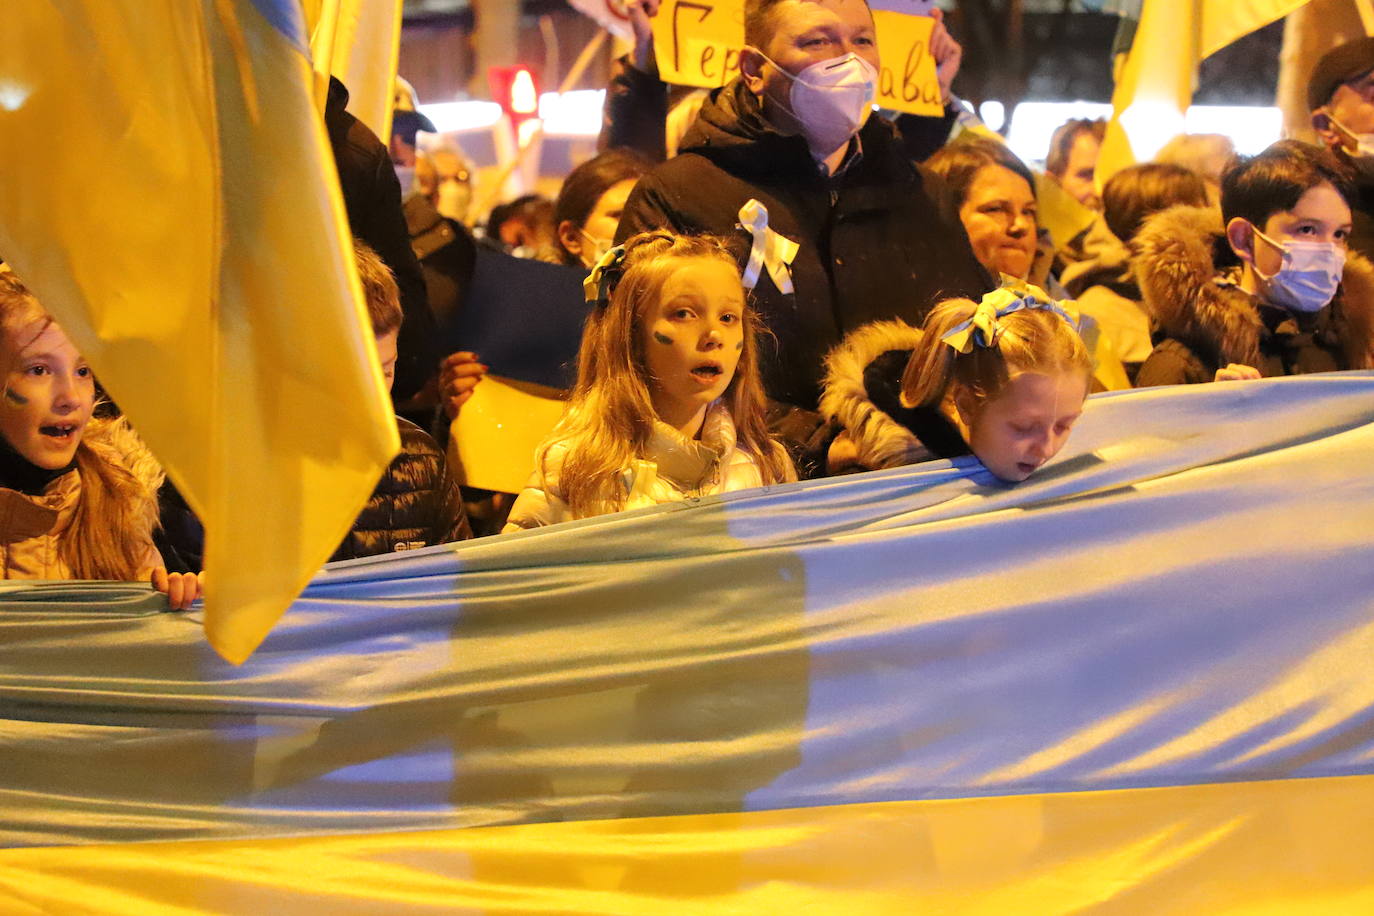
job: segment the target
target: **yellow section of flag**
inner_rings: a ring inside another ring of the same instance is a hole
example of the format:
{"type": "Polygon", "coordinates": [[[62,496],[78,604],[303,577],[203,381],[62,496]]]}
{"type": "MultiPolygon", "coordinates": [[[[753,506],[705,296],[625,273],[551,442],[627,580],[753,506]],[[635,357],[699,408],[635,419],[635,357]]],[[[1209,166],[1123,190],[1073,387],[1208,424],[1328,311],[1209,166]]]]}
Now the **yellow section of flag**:
{"type": "MultiPolygon", "coordinates": [[[[329,75],[337,77],[350,91],[348,110],[386,143],[389,139],[402,18],[402,0],[304,0],[308,33],[311,37],[311,53],[318,84],[327,84],[329,75]]],[[[318,97],[322,106],[323,92],[318,97]]]]}
{"type": "Polygon", "coordinates": [[[1119,70],[1112,102],[1114,109],[1096,171],[1099,187],[1118,171],[1138,161],[1148,161],[1167,140],[1183,130],[1183,118],[1193,96],[1197,65],[1206,56],[1304,5],[1308,0],[1144,0],[1135,39],[1119,70]]]}
{"type": "Polygon", "coordinates": [[[418,831],[390,831],[264,839],[204,840],[0,849],[0,887],[22,888],[23,912],[174,915],[195,912],[309,914],[342,912],[398,914],[464,913],[921,914],[988,916],[1082,913],[1184,914],[1361,914],[1374,909],[1374,886],[1369,879],[1374,823],[1368,815],[1374,777],[1364,775],[1001,796],[916,800],[642,818],[620,818],[418,831]]]}
{"type": "Polygon", "coordinates": [[[337,545],[399,444],[351,261],[351,244],[327,139],[310,94],[310,72],[298,6],[289,0],[46,0],[7,10],[6,51],[0,65],[0,253],[76,342],[205,524],[208,579],[204,624],[210,643],[231,662],[246,658],[337,545]]]}

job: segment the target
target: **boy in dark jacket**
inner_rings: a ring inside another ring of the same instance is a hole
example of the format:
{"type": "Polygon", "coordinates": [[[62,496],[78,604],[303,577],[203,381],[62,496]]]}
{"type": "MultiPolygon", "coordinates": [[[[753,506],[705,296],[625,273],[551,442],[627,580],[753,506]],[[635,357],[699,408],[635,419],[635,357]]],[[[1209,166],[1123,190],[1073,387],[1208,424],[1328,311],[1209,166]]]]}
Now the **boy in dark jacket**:
{"type": "Polygon", "coordinates": [[[1133,269],[1156,332],[1157,344],[1136,377],[1138,387],[1291,375],[1374,367],[1374,266],[1347,248],[1354,192],[1348,168],[1328,151],[1289,139],[1233,166],[1222,176],[1221,223],[1212,211],[1186,207],[1165,210],[1148,219],[1134,241],[1133,269]]]}
{"type": "MultiPolygon", "coordinates": [[[[456,481],[448,472],[444,456],[430,435],[408,420],[397,417],[402,450],[388,467],[376,489],[331,560],[351,559],[463,540],[472,536],[456,481]]],[[[388,388],[394,381],[397,357],[397,340],[403,319],[397,284],[390,270],[367,244],[355,239],[355,252],[359,275],[388,388]]]]}

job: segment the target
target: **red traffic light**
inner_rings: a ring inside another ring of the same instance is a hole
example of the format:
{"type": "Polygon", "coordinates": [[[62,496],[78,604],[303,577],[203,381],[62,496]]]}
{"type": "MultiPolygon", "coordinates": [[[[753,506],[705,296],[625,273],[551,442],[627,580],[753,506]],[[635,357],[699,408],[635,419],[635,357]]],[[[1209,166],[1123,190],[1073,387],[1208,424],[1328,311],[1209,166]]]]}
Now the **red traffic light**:
{"type": "Polygon", "coordinates": [[[539,93],[537,84],[531,71],[523,67],[490,67],[488,75],[489,86],[494,100],[499,103],[508,117],[515,123],[537,116],[539,93]]]}

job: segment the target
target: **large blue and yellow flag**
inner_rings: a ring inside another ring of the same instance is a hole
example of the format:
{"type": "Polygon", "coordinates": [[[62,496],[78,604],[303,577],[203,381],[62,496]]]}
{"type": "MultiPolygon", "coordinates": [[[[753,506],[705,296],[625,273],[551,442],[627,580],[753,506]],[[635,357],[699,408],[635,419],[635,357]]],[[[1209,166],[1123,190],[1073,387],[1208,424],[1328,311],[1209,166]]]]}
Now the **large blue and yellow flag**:
{"type": "Polygon", "coordinates": [[[1096,170],[1099,187],[1118,171],[1140,161],[1148,161],[1169,138],[1183,130],[1183,119],[1194,93],[1198,62],[1247,34],[1289,14],[1309,0],[1138,0],[1124,4],[1134,16],[1134,37],[1117,68],[1116,86],[1112,100],[1114,108],[1096,170]]]}
{"type": "Polygon", "coordinates": [[[0,253],[71,336],[207,526],[206,565],[210,573],[204,628],[216,650],[235,662],[247,656],[340,541],[398,443],[362,305],[337,178],[319,114],[311,102],[309,61],[298,0],[26,0],[5,6],[0,84],[0,253]]]}
{"type": "Polygon", "coordinates": [[[202,644],[195,615],[159,613],[145,588],[28,584],[0,595],[0,912],[9,913],[1014,913],[1374,913],[1374,475],[1374,374],[1352,374],[1123,392],[1095,397],[1065,452],[1025,484],[1002,486],[967,459],[731,494],[449,547],[328,567],[245,665],[229,667],[202,644]]]}

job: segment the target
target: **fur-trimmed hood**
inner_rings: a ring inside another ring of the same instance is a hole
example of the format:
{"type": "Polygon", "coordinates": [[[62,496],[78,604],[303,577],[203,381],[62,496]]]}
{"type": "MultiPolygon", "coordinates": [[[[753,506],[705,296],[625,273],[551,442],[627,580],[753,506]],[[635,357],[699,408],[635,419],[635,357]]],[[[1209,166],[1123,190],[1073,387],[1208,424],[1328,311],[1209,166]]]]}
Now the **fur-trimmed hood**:
{"type": "Polygon", "coordinates": [[[937,457],[907,428],[877,406],[868,390],[865,379],[866,370],[878,358],[891,351],[912,351],[921,340],[922,331],[899,320],[875,322],[861,327],[849,335],[827,355],[825,366],[826,371],[819,407],[823,416],[842,425],[857,448],[859,464],[871,469],[901,466],[931,459],[937,457]]]}
{"type": "Polygon", "coordinates": [[[121,416],[113,418],[91,418],[83,435],[83,444],[110,461],[129,471],[138,483],[138,503],[133,517],[139,520],[141,529],[146,524],[146,529],[139,532],[149,537],[158,524],[158,493],[165,479],[163,468],[126,418],[121,416]]]}
{"type": "MultiPolygon", "coordinates": [[[[1260,341],[1266,329],[1251,297],[1239,289],[1215,283],[1219,269],[1236,261],[1225,240],[1224,229],[1215,208],[1175,207],[1150,216],[1132,243],[1134,270],[1146,309],[1161,334],[1178,340],[1221,367],[1229,363],[1260,365],[1260,341]]],[[[1342,286],[1331,306],[1345,363],[1351,368],[1374,368],[1374,265],[1352,251],[1347,257],[1342,286]]]]}
{"type": "Polygon", "coordinates": [[[116,543],[131,550],[126,571],[120,574],[141,577],[162,563],[151,536],[158,521],[157,492],[164,476],[161,468],[125,419],[90,419],[77,450],[77,468],[54,477],[38,495],[0,487],[0,574],[5,578],[38,579],[71,579],[82,566],[71,561],[63,546],[72,542],[71,527],[96,477],[107,498],[101,503],[109,515],[87,518],[84,525],[103,539],[107,530],[129,534],[129,540],[115,539],[116,543]]]}

